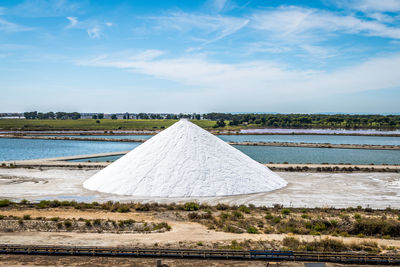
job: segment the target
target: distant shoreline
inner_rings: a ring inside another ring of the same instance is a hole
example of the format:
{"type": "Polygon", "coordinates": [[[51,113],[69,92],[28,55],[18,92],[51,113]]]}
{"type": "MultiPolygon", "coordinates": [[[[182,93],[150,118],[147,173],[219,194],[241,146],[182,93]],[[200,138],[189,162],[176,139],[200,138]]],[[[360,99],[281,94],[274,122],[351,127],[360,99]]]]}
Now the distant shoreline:
{"type": "MultiPolygon", "coordinates": [[[[295,147],[318,148],[323,148],[346,149],[358,149],[381,150],[400,150],[400,146],[394,145],[379,145],[357,144],[341,144],[319,143],[290,142],[227,142],[231,145],[254,146],[265,146],[288,147],[295,147]]],[[[0,138],[23,139],[48,140],[59,140],[82,141],[87,141],[110,142],[125,142],[142,143],[148,140],[144,139],[139,139],[107,138],[83,137],[76,137],[54,136],[26,136],[4,135],[0,135],[0,138]]]]}
{"type": "MultiPolygon", "coordinates": [[[[375,173],[379,172],[396,173],[400,173],[400,165],[385,165],[339,164],[308,164],[310,163],[302,164],[290,163],[286,164],[282,163],[261,163],[273,171],[282,172],[300,172],[313,173],[317,172],[336,173],[375,173]]],[[[85,170],[92,169],[103,169],[113,162],[74,162],[68,160],[75,159],[81,159],[93,157],[113,155],[123,155],[129,151],[124,151],[122,152],[116,152],[86,155],[69,156],[63,157],[43,159],[25,160],[7,161],[1,162],[0,168],[28,168],[69,169],[81,169],[85,170]]]]}
{"type": "MultiPolygon", "coordinates": [[[[34,130],[30,131],[0,130],[0,137],[3,135],[26,136],[60,135],[77,135],[86,136],[107,135],[111,136],[118,135],[153,135],[158,134],[162,130],[76,130],[70,129],[68,130],[34,130]]],[[[219,135],[316,135],[339,136],[367,136],[390,137],[400,137],[400,131],[397,133],[379,133],[379,130],[374,130],[377,132],[371,133],[373,132],[366,133],[362,132],[358,133],[339,133],[307,132],[307,130],[328,130],[326,129],[313,129],[306,128],[302,129],[295,129],[299,132],[239,132],[242,130],[233,130],[215,129],[209,130],[212,134],[219,135]],[[301,130],[306,130],[302,133],[301,130]]],[[[265,129],[269,129],[280,130],[275,128],[262,128],[265,129]]],[[[261,130],[259,129],[251,129],[247,128],[246,130],[261,130]]],[[[286,130],[288,129],[281,129],[286,130]]]]}

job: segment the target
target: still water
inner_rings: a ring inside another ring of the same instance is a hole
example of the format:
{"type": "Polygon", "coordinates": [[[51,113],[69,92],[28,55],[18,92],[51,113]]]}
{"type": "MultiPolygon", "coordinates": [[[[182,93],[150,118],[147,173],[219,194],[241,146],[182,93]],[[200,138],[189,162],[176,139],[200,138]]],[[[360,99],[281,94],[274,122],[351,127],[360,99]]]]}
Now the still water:
{"type": "MultiPolygon", "coordinates": [[[[327,163],[378,164],[400,164],[400,150],[377,150],[355,149],[335,149],[313,148],[291,147],[241,146],[234,146],[252,158],[263,163],[273,162],[304,163],[327,163]]],[[[45,158],[89,154],[130,150],[141,144],[139,143],[110,142],[90,141],[52,140],[17,139],[0,139],[0,161],[45,158]]],[[[102,161],[111,160],[115,160],[116,156],[104,159],[96,159],[102,161]]]]}
{"type": "MultiPolygon", "coordinates": [[[[223,140],[229,142],[275,142],[318,143],[342,144],[379,145],[400,145],[400,137],[370,136],[355,136],[321,135],[217,135],[223,140]]],[[[99,138],[122,139],[138,139],[145,140],[151,138],[153,135],[94,135],[90,136],[80,135],[52,135],[54,136],[58,136],[80,138],[99,138]]]]}
{"type": "Polygon", "coordinates": [[[239,131],[244,134],[255,133],[293,133],[316,134],[370,134],[368,135],[374,134],[385,135],[396,134],[400,134],[400,129],[396,130],[388,130],[364,129],[351,130],[349,129],[290,129],[270,128],[266,128],[262,129],[243,129],[239,131]]]}
{"type": "MultiPolygon", "coordinates": [[[[285,162],[292,163],[340,163],[363,164],[368,164],[372,163],[377,164],[400,164],[400,151],[374,150],[344,149],[303,148],[301,147],[279,147],[257,146],[233,146],[235,147],[255,160],[262,163],[267,163],[271,162],[276,163],[281,163],[285,162]]],[[[109,157],[105,157],[91,158],[90,161],[115,161],[122,156],[111,156],[109,157]]],[[[72,161],[87,162],[89,159],[80,159],[72,161]]]]}
{"type": "Polygon", "coordinates": [[[140,143],[112,142],[90,141],[51,140],[16,139],[6,139],[0,138],[0,161],[46,158],[68,156],[109,152],[130,150],[140,145],[140,143]]]}

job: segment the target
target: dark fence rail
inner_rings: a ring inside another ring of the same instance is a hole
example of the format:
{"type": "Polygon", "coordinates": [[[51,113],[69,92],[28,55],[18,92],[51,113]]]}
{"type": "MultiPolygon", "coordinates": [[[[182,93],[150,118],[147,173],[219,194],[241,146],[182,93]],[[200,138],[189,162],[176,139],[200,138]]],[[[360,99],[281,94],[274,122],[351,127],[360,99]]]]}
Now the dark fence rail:
{"type": "Polygon", "coordinates": [[[181,249],[154,249],[132,248],[107,247],[67,246],[44,246],[22,245],[0,245],[0,254],[19,254],[42,255],[53,255],[66,256],[70,255],[77,256],[108,256],[131,257],[162,257],[185,258],[193,258],[251,260],[299,261],[329,262],[348,263],[390,265],[400,265],[400,254],[378,254],[350,253],[305,252],[285,251],[261,250],[248,250],[244,251],[238,250],[203,250],[181,249]]]}

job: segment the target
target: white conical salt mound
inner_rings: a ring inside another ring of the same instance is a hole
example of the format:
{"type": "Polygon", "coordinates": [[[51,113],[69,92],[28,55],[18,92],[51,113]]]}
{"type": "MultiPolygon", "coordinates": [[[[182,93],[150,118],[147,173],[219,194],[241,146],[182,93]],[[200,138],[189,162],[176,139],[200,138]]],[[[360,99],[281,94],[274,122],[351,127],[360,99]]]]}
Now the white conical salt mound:
{"type": "Polygon", "coordinates": [[[222,196],[263,192],[274,190],[286,186],[287,182],[274,173],[265,166],[259,163],[205,130],[186,120],[181,120],[139,146],[122,157],[84,182],[83,186],[88,189],[98,191],[122,195],[162,197],[222,196]]]}

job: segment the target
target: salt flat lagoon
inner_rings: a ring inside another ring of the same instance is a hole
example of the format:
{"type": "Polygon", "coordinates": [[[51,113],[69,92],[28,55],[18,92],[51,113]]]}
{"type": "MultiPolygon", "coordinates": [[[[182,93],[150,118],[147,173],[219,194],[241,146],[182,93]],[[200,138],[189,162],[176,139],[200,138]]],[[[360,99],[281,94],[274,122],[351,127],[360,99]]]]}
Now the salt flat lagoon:
{"type": "Polygon", "coordinates": [[[44,140],[22,139],[0,139],[0,161],[33,159],[59,157],[85,154],[89,154],[110,152],[131,150],[141,144],[139,143],[108,142],[94,141],[81,141],[59,140],[44,140]]]}
{"type": "Polygon", "coordinates": [[[400,130],[389,130],[363,129],[358,129],[354,130],[346,129],[291,129],[271,128],[273,129],[267,128],[262,129],[242,129],[240,132],[244,134],[255,133],[259,134],[266,133],[293,133],[316,134],[357,134],[376,135],[374,134],[383,135],[400,134],[400,130]]]}
{"type": "MultiPolygon", "coordinates": [[[[316,148],[292,147],[243,146],[234,146],[252,158],[263,163],[270,163],[268,162],[281,163],[285,162],[292,163],[326,163],[379,164],[400,164],[400,150],[378,150],[356,149],[338,149],[316,148]]],[[[140,145],[140,143],[112,142],[90,141],[54,140],[16,139],[0,139],[0,161],[46,158],[77,155],[122,151],[130,150],[140,145]]],[[[251,141],[246,139],[250,136],[224,136],[225,141],[238,141],[234,138],[246,138],[239,141],[251,141]]],[[[91,159],[91,161],[99,161],[114,160],[119,157],[110,157],[106,158],[91,159]]],[[[366,137],[369,138],[392,138],[390,137],[366,137]]],[[[367,138],[364,136],[353,136],[359,138],[367,138]]],[[[319,136],[316,138],[323,137],[330,137],[328,136],[319,136]]],[[[267,136],[270,137],[280,137],[278,136],[267,136]]],[[[251,136],[256,138],[261,136],[251,136]]],[[[336,138],[341,136],[331,136],[336,138]]],[[[289,136],[295,138],[298,136],[289,136]]],[[[140,139],[144,139],[142,135],[140,139]]]]}
{"type": "MultiPolygon", "coordinates": [[[[229,142],[274,142],[317,143],[342,144],[374,145],[400,145],[400,137],[374,136],[353,136],[331,135],[216,135],[223,140],[229,142]]],[[[84,138],[98,138],[121,139],[132,139],[145,140],[150,138],[154,135],[47,135],[50,136],[84,138]]]]}

